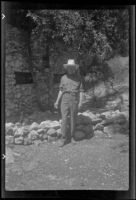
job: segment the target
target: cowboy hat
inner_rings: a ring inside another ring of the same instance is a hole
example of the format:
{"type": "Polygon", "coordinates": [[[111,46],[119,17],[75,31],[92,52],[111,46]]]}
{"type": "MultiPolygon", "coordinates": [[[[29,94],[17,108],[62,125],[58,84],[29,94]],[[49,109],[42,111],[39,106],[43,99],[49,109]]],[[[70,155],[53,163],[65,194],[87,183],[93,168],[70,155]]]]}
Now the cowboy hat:
{"type": "Polygon", "coordinates": [[[77,64],[75,64],[75,60],[73,59],[69,59],[67,63],[68,64],[63,64],[63,65],[65,69],[70,66],[75,66],[77,70],[77,68],[80,66],[77,64]]]}

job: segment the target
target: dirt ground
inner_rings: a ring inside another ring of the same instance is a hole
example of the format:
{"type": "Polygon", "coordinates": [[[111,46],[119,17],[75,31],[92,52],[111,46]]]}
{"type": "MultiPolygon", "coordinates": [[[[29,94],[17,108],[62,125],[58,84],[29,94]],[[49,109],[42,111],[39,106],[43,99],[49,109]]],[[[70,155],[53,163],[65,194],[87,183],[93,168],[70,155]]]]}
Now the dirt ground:
{"type": "Polygon", "coordinates": [[[12,150],[14,153],[14,162],[12,163],[6,164],[6,178],[5,180],[6,190],[10,191],[39,190],[128,190],[129,180],[129,137],[126,135],[115,134],[112,138],[104,138],[94,137],[88,140],[83,140],[75,143],[71,143],[61,148],[58,147],[58,141],[51,143],[44,142],[39,145],[28,145],[30,146],[18,145],[14,146],[12,150]]]}

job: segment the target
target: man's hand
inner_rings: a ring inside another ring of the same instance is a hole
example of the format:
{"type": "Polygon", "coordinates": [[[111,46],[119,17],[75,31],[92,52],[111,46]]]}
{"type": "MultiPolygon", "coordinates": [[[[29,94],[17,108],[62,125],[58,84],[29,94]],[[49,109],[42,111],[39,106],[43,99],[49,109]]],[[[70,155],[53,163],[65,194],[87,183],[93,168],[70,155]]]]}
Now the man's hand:
{"type": "Polygon", "coordinates": [[[55,102],[54,105],[55,108],[58,109],[58,102],[55,102]]]}

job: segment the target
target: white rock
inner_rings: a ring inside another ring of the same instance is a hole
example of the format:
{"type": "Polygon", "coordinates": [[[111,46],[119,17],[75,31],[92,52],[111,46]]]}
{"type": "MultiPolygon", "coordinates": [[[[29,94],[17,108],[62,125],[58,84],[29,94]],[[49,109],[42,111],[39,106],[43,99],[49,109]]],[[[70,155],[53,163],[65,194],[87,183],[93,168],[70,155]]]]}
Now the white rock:
{"type": "Polygon", "coordinates": [[[38,129],[37,132],[39,134],[44,134],[45,133],[45,129],[38,129]]]}
{"type": "Polygon", "coordinates": [[[14,124],[12,123],[6,123],[5,126],[5,128],[14,127],[14,124]]]}
{"type": "Polygon", "coordinates": [[[15,144],[23,144],[24,139],[21,135],[20,137],[15,138],[15,144]]]}
{"type": "Polygon", "coordinates": [[[94,130],[99,130],[103,131],[104,127],[101,123],[99,123],[94,126],[94,130]]]}
{"type": "Polygon", "coordinates": [[[30,133],[28,134],[28,138],[33,140],[37,139],[39,134],[34,130],[30,131],[30,133]]]}
{"type": "Polygon", "coordinates": [[[57,133],[55,129],[52,128],[47,131],[47,135],[49,135],[53,137],[56,137],[57,135],[57,133]]]}
{"type": "Polygon", "coordinates": [[[100,118],[96,118],[92,119],[92,124],[95,125],[98,123],[102,122],[102,119],[100,118]]]}
{"type": "Polygon", "coordinates": [[[35,122],[33,122],[29,128],[29,130],[37,130],[39,128],[39,124],[35,122]]]}
{"type": "Polygon", "coordinates": [[[20,128],[16,129],[15,134],[14,132],[14,137],[18,137],[23,136],[23,128],[20,128]]]}

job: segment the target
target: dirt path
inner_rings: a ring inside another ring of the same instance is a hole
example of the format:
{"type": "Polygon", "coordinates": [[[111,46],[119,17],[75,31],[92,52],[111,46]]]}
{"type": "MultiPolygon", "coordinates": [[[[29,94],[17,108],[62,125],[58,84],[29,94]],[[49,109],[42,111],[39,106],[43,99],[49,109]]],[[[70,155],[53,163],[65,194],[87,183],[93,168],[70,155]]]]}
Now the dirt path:
{"type": "Polygon", "coordinates": [[[88,189],[93,190],[127,190],[129,177],[128,178],[129,168],[129,160],[128,137],[123,135],[115,135],[112,139],[106,138],[98,138],[94,137],[89,140],[85,140],[78,142],[75,144],[72,143],[65,146],[62,149],[58,147],[58,143],[43,143],[38,146],[35,145],[25,146],[16,145],[12,151],[16,153],[14,156],[14,163],[6,165],[6,190],[70,190],[74,190],[79,189],[84,190],[88,189]]]}

